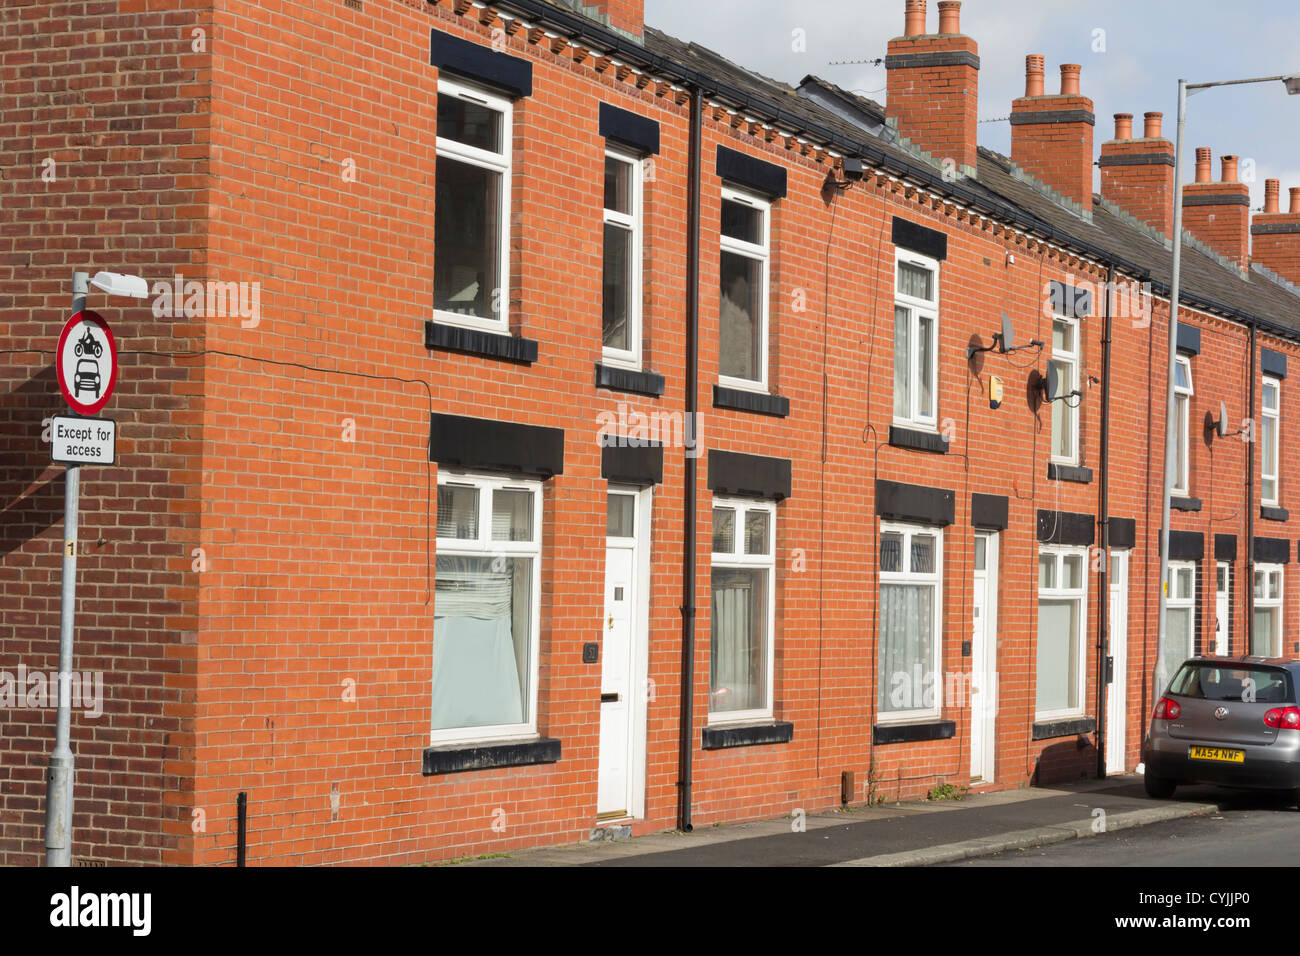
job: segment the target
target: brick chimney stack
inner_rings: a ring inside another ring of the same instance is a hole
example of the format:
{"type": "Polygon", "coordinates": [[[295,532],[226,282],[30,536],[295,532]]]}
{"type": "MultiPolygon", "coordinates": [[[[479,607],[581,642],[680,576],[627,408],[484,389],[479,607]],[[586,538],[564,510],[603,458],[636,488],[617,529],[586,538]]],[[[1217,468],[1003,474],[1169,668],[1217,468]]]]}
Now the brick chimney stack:
{"type": "Polygon", "coordinates": [[[644,0],[588,0],[587,5],[608,18],[609,24],[637,37],[642,37],[644,28],[644,0]]]}
{"type": "Polygon", "coordinates": [[[1289,212],[1279,212],[1279,201],[1280,184],[1277,179],[1266,180],[1266,199],[1264,212],[1256,215],[1251,227],[1253,242],[1253,259],[1294,284],[1300,285],[1300,186],[1289,189],[1290,197],[1289,212]]]}
{"type": "Polygon", "coordinates": [[[940,0],[939,34],[926,34],[926,0],[906,0],[905,34],[888,42],[886,117],[896,125],[899,134],[930,154],[936,161],[953,160],[958,171],[971,176],[977,163],[978,46],[974,40],[960,33],[960,3],[955,0],[940,0]]]}
{"type": "Polygon", "coordinates": [[[1211,156],[1209,148],[1197,148],[1196,181],[1185,185],[1182,198],[1184,228],[1219,254],[1248,270],[1250,262],[1250,239],[1249,190],[1247,185],[1238,181],[1238,158],[1234,155],[1221,156],[1222,178],[1218,183],[1210,180],[1211,156]]]}
{"type": "Polygon", "coordinates": [[[1012,103],[1012,160],[1023,170],[1082,206],[1086,213],[1092,208],[1094,106],[1092,100],[1080,94],[1079,80],[1081,68],[1078,64],[1061,64],[1060,94],[1044,94],[1042,55],[1031,55],[1026,58],[1026,93],[1012,103]]]}
{"type": "Polygon", "coordinates": [[[1115,114],[1115,138],[1102,144],[1099,165],[1101,169],[1101,194],[1103,198],[1168,237],[1172,236],[1175,145],[1162,135],[1162,113],[1146,112],[1143,135],[1140,139],[1132,137],[1132,114],[1115,114]]]}

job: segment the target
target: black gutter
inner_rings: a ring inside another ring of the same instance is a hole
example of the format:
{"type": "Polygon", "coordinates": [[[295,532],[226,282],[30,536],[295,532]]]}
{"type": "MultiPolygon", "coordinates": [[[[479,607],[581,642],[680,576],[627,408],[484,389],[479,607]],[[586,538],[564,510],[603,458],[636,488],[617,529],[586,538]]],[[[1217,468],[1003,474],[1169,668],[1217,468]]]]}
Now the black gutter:
{"type": "Polygon", "coordinates": [[[1116,273],[1114,265],[1110,263],[1107,277],[1102,360],[1102,387],[1100,421],[1098,539],[1102,543],[1103,555],[1099,576],[1098,603],[1098,660],[1097,725],[1098,731],[1097,778],[1106,778],[1107,714],[1108,681],[1110,674],[1112,657],[1109,646],[1109,595],[1108,591],[1109,547],[1108,509],[1109,503],[1109,439],[1110,380],[1113,324],[1113,285],[1116,273]]]}
{"type": "MultiPolygon", "coordinates": [[[[1250,352],[1248,394],[1248,415],[1252,432],[1247,448],[1246,505],[1246,540],[1244,544],[1243,581],[1246,597],[1246,645],[1243,649],[1244,654],[1253,654],[1254,620],[1253,579],[1254,563],[1254,521],[1255,515],[1254,480],[1255,468],[1256,388],[1257,335],[1255,326],[1251,324],[1249,328],[1250,352]]],[[[1229,654],[1233,650],[1229,644],[1229,654]]]]}
{"type": "Polygon", "coordinates": [[[685,833],[691,831],[694,684],[695,680],[694,651],[696,610],[697,466],[699,452],[697,423],[698,403],[698,355],[701,163],[703,107],[703,93],[696,87],[691,93],[688,186],[685,404],[686,438],[683,502],[684,517],[682,623],[682,668],[679,728],[678,828],[685,833]]]}

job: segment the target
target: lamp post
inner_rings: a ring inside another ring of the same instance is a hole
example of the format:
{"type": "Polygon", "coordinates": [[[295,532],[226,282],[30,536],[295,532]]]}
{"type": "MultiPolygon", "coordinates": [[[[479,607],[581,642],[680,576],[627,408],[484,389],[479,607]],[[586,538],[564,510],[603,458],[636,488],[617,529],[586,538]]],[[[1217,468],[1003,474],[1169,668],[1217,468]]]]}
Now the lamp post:
{"type": "MultiPolygon", "coordinates": [[[[55,744],[48,763],[45,831],[46,867],[71,867],[71,852],[74,758],[70,743],[71,706],[70,699],[70,682],[73,664],[73,649],[79,504],[79,465],[69,464],[66,469],[58,687],[55,744]]],[[[84,310],[86,297],[92,285],[111,295],[147,298],[148,283],[138,276],[99,272],[92,281],[86,272],[73,273],[73,315],[84,310]]]]}
{"type": "MultiPolygon", "coordinates": [[[[1176,427],[1175,418],[1174,395],[1180,287],[1180,263],[1182,243],[1182,177],[1187,96],[1213,87],[1282,82],[1290,95],[1300,94],[1300,74],[1190,84],[1181,78],[1178,83],[1178,101],[1175,170],[1173,198],[1173,237],[1170,318],[1168,336],[1165,443],[1160,535],[1160,580],[1157,644],[1153,697],[1158,697],[1162,693],[1167,677],[1166,657],[1170,506],[1175,466],[1174,446],[1171,440],[1176,427]]],[[[1248,553],[1253,554],[1253,542],[1246,542],[1248,553]]]]}

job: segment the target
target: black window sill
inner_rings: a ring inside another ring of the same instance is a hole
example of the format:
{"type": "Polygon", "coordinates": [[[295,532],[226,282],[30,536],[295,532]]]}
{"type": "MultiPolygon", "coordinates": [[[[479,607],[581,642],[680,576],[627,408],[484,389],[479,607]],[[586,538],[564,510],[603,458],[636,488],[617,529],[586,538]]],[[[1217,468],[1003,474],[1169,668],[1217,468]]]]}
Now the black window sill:
{"type": "Polygon", "coordinates": [[[1171,497],[1170,502],[1170,509],[1187,512],[1198,512],[1202,510],[1202,500],[1198,498],[1184,497],[1171,497]]]}
{"type": "Polygon", "coordinates": [[[538,738],[529,740],[510,741],[477,745],[457,745],[428,747],[423,750],[422,772],[425,776],[502,767],[524,766],[558,762],[561,756],[561,740],[554,738],[538,738]]]}
{"type": "Polygon", "coordinates": [[[955,721],[938,720],[922,723],[887,725],[875,725],[872,729],[872,745],[881,745],[912,742],[950,739],[955,736],[955,721]]]}
{"type": "Polygon", "coordinates": [[[729,727],[704,727],[702,733],[702,746],[704,750],[714,750],[734,747],[789,743],[793,736],[793,724],[789,722],[775,721],[771,723],[752,725],[744,725],[729,727]]]}
{"type": "Polygon", "coordinates": [[[1039,722],[1034,723],[1032,727],[1032,740],[1040,740],[1080,735],[1094,732],[1096,728],[1096,719],[1091,717],[1039,722]]]}
{"type": "Polygon", "coordinates": [[[1057,480],[1085,484],[1090,484],[1093,480],[1093,473],[1091,469],[1086,467],[1054,463],[1049,463],[1047,474],[1048,480],[1057,480]]]}
{"type": "Polygon", "coordinates": [[[1262,519],[1286,522],[1289,517],[1289,512],[1284,508],[1268,506],[1261,506],[1260,511],[1260,516],[1262,519]]]}
{"type": "Polygon", "coordinates": [[[789,413],[789,401],[786,397],[743,390],[714,384],[713,407],[724,408],[750,412],[776,417],[787,417],[789,413]]]}
{"type": "Polygon", "coordinates": [[[596,387],[657,397],[663,396],[665,388],[665,377],[652,372],[633,370],[596,363],[595,368],[595,381],[596,387]]]}
{"type": "Polygon", "coordinates": [[[937,453],[946,454],[949,450],[949,442],[939,434],[930,432],[891,425],[889,429],[888,443],[892,446],[937,453]]]}
{"type": "Polygon", "coordinates": [[[425,324],[425,348],[433,350],[444,350],[526,364],[536,363],[538,356],[538,345],[536,341],[513,335],[488,332],[449,325],[429,320],[425,324]]]}

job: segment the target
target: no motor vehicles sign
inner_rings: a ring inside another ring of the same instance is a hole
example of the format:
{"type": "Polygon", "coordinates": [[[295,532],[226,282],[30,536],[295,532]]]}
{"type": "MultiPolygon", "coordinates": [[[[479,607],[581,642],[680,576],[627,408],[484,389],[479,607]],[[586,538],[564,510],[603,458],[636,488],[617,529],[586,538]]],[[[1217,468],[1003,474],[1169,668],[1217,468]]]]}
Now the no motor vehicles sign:
{"type": "Polygon", "coordinates": [[[58,344],[55,362],[57,376],[61,391],[70,408],[76,413],[89,416],[98,412],[107,402],[114,388],[117,375],[117,356],[115,342],[107,324],[101,316],[94,312],[83,310],[71,316],[63,328],[58,344]]]}

